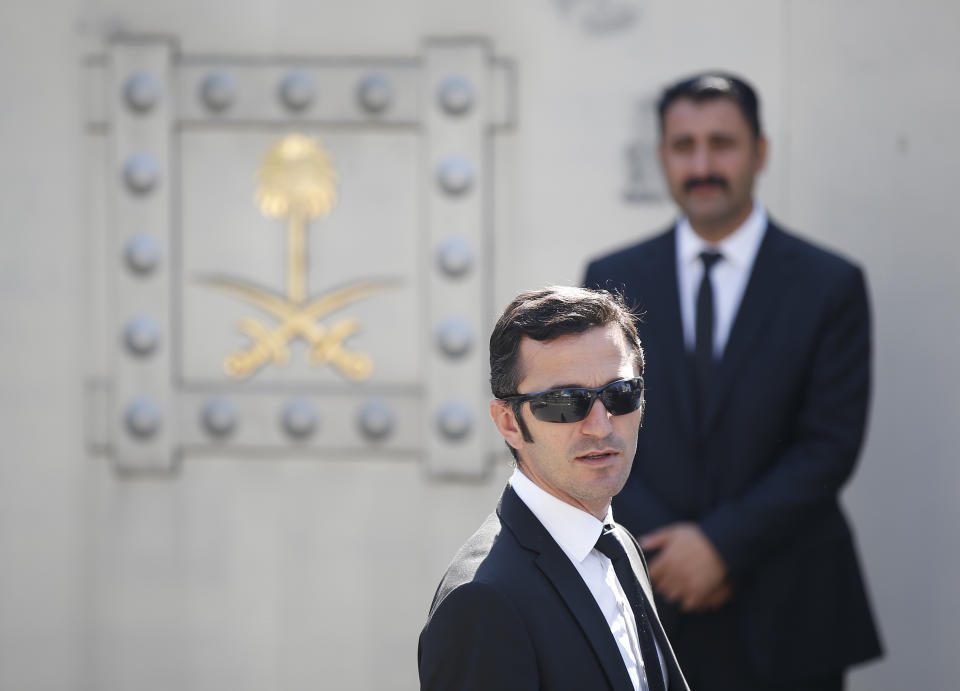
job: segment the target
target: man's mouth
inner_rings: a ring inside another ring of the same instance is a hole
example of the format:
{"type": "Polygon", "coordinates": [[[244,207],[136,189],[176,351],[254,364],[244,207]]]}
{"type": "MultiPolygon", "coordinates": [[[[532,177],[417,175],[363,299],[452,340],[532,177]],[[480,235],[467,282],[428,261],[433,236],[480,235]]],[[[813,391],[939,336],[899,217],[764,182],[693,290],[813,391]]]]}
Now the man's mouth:
{"type": "Polygon", "coordinates": [[[577,456],[577,460],[592,462],[600,462],[611,459],[616,456],[619,452],[612,450],[604,450],[593,452],[577,456]]]}

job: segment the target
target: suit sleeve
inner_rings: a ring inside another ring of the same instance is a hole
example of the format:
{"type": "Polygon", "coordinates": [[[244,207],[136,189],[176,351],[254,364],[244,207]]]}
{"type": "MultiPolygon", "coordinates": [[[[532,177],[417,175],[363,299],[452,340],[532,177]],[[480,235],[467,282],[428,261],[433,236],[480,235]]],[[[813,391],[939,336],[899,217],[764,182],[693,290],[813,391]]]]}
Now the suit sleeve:
{"type": "Polygon", "coordinates": [[[452,590],[436,607],[421,635],[418,656],[421,691],[487,691],[494,689],[525,691],[536,691],[539,687],[536,655],[524,623],[513,605],[491,586],[481,583],[469,583],[452,590]]]}
{"type": "Polygon", "coordinates": [[[861,270],[855,268],[846,272],[826,301],[820,324],[820,335],[814,348],[789,444],[784,447],[779,457],[746,493],[704,517],[700,527],[722,554],[733,579],[747,571],[817,518],[817,512],[834,505],[840,490],[853,471],[865,429],[870,384],[870,321],[865,283],[861,270]]]}

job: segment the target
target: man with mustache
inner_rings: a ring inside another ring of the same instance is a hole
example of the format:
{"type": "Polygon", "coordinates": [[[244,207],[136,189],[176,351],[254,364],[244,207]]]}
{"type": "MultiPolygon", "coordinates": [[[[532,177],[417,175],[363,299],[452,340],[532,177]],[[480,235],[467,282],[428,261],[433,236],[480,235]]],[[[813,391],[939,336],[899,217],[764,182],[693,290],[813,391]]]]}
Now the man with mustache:
{"type": "Polygon", "coordinates": [[[618,518],[651,554],[650,576],[661,605],[662,619],[692,688],[698,691],[755,690],[803,691],[843,689],[846,668],[881,655],[879,639],[867,599],[850,528],[839,506],[839,493],[852,473],[864,436],[870,384],[870,324],[864,274],[855,264],[781,229],[753,197],[754,183],[768,156],[756,94],[744,80],[725,73],[705,73],[667,87],[659,101],[661,163],[671,195],[683,214],[668,232],[591,262],[584,285],[619,291],[644,315],[638,326],[652,370],[646,381],[649,407],[630,478],[613,504],[618,518]]]}
{"type": "Polygon", "coordinates": [[[608,293],[573,287],[552,287],[519,295],[506,307],[490,338],[491,387],[495,398],[490,405],[491,416],[516,461],[516,468],[496,510],[457,553],[437,589],[417,650],[421,689],[460,691],[689,691],[653,607],[650,585],[640,551],[628,532],[614,522],[609,502],[626,481],[634,456],[643,407],[643,353],[630,312],[608,293]]]}

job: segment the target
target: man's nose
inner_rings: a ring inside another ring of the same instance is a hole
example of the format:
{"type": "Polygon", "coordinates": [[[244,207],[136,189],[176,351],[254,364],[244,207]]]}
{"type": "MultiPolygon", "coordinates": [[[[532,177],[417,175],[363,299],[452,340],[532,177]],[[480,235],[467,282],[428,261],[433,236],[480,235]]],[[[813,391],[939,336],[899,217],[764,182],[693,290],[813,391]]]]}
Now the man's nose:
{"type": "Polygon", "coordinates": [[[710,150],[705,146],[697,146],[694,150],[691,156],[691,165],[694,174],[698,177],[706,177],[711,171],[710,150]]]}
{"type": "Polygon", "coordinates": [[[592,436],[605,437],[612,431],[612,425],[611,416],[599,398],[596,398],[587,416],[582,423],[582,433],[592,436]]]}

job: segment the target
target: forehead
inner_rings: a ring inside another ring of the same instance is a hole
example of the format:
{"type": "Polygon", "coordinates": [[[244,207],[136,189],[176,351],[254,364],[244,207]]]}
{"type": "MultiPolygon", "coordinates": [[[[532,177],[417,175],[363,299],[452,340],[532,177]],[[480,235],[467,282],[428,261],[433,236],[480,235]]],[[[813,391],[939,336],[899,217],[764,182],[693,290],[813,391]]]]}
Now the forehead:
{"type": "Polygon", "coordinates": [[[665,111],[663,122],[663,137],[713,132],[750,133],[750,126],[738,105],[732,99],[722,96],[697,101],[689,98],[679,98],[665,111]]]}
{"type": "Polygon", "coordinates": [[[618,324],[610,324],[605,326],[595,327],[583,333],[567,335],[547,341],[537,341],[525,336],[521,342],[519,352],[520,381],[518,389],[525,393],[569,385],[596,387],[619,378],[635,376],[634,356],[618,324]]]}

